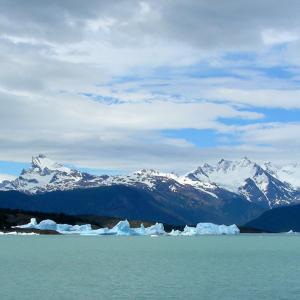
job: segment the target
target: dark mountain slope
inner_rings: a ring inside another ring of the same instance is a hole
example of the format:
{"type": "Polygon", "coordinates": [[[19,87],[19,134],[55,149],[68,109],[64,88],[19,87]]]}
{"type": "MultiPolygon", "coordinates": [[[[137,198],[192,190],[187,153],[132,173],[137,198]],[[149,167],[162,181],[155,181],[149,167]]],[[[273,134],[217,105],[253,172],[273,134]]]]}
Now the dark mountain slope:
{"type": "MultiPolygon", "coordinates": [[[[36,218],[38,222],[43,220],[50,219],[56,222],[56,223],[76,225],[91,224],[93,229],[102,228],[106,227],[111,228],[123,219],[113,217],[109,217],[86,215],[68,215],[60,213],[46,213],[34,211],[26,211],[11,209],[0,209],[0,230],[9,229],[13,226],[22,225],[30,222],[30,218],[36,218]]],[[[146,227],[155,224],[152,222],[137,220],[128,220],[132,227],[139,227],[143,223],[146,227]]],[[[168,228],[172,225],[165,224],[166,228],[168,228]]]]}
{"type": "Polygon", "coordinates": [[[255,228],[266,231],[275,232],[286,232],[290,230],[300,232],[300,205],[291,205],[293,206],[288,206],[275,208],[267,211],[257,218],[245,224],[245,226],[255,228]]]}
{"type": "Polygon", "coordinates": [[[165,193],[152,193],[147,190],[120,185],[83,189],[79,189],[64,191],[55,191],[42,194],[28,195],[20,192],[12,191],[0,192],[0,208],[6,208],[38,211],[43,212],[62,213],[74,215],[89,215],[108,216],[140,220],[156,221],[175,225],[188,224],[195,224],[199,222],[212,222],[222,224],[242,224],[256,217],[263,212],[262,208],[230,193],[222,200],[212,197],[203,199],[200,194],[193,194],[187,190],[182,194],[172,193],[172,196],[165,193]]]}

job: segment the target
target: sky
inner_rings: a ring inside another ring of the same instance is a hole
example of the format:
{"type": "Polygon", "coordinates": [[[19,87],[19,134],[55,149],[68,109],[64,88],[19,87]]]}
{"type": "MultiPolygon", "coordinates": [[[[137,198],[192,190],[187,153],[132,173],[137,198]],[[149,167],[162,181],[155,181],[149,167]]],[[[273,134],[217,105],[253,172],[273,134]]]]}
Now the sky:
{"type": "Polygon", "coordinates": [[[300,161],[300,17],[300,0],[277,1],[269,0],[190,0],[132,1],[70,0],[0,0],[0,174],[16,174],[30,162],[32,156],[43,153],[54,160],[96,173],[122,173],[144,168],[152,168],[180,173],[193,169],[204,162],[212,162],[222,159],[238,159],[245,156],[257,161],[271,161],[282,163],[300,161]]]}

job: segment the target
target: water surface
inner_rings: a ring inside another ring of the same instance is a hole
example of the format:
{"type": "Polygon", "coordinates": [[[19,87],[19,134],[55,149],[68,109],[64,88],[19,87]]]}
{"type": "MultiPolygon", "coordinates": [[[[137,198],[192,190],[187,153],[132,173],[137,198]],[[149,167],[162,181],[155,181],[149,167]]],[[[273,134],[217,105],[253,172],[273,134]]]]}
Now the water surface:
{"type": "Polygon", "coordinates": [[[268,299],[300,299],[300,236],[278,235],[241,235],[237,236],[166,237],[106,237],[60,236],[0,236],[0,300],[17,299],[52,299],[78,299],[82,300],[95,299],[158,299],[162,300],[169,299],[226,299],[231,300],[268,299]]]}

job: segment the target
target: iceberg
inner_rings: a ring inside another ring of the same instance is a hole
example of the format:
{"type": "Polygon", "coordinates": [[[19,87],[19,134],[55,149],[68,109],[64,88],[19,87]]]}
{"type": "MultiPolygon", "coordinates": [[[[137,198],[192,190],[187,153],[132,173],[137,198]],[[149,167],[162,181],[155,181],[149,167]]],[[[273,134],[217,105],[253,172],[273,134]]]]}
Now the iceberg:
{"type": "Polygon", "coordinates": [[[168,236],[187,236],[210,235],[232,235],[239,234],[240,230],[235,224],[227,226],[228,225],[218,225],[211,223],[199,223],[194,227],[186,226],[182,232],[174,229],[169,233],[166,233],[163,223],[157,223],[151,226],[145,228],[143,224],[137,228],[131,228],[129,222],[126,220],[118,222],[112,229],[106,228],[92,229],[91,224],[77,225],[59,224],[52,220],[47,219],[37,223],[36,219],[32,218],[28,224],[17,226],[14,228],[29,228],[43,230],[53,230],[63,234],[95,235],[103,236],[101,235],[128,236],[161,236],[159,235],[168,236]]]}
{"type": "Polygon", "coordinates": [[[72,233],[81,233],[88,232],[92,231],[92,228],[90,224],[78,225],[60,224],[56,224],[56,231],[58,231],[60,233],[67,233],[65,234],[72,233]]]}
{"type": "Polygon", "coordinates": [[[156,224],[149,227],[145,228],[143,224],[138,228],[131,228],[129,223],[126,219],[125,221],[121,221],[111,229],[110,228],[106,234],[110,234],[122,236],[137,236],[158,235],[165,235],[166,233],[164,229],[164,227],[162,223],[156,223],[156,224]]]}
{"type": "Polygon", "coordinates": [[[40,222],[40,223],[33,227],[36,229],[45,230],[57,230],[57,223],[51,220],[47,220],[49,219],[45,220],[44,220],[40,222]]]}
{"type": "Polygon", "coordinates": [[[228,226],[224,225],[218,225],[211,223],[198,223],[196,227],[198,234],[215,234],[220,235],[224,234],[229,235],[241,233],[238,227],[235,224],[233,225],[228,226]]]}
{"type": "Polygon", "coordinates": [[[92,229],[90,224],[80,225],[59,224],[58,224],[54,221],[49,219],[41,221],[42,222],[38,223],[37,222],[35,218],[31,218],[30,222],[27,224],[23,225],[15,226],[15,228],[28,229],[48,230],[52,230],[57,231],[61,233],[68,233],[72,232],[74,233],[87,231],[91,231],[92,229]]]}
{"type": "Polygon", "coordinates": [[[28,224],[17,226],[14,227],[16,228],[27,229],[31,229],[48,230],[56,230],[57,228],[57,223],[51,220],[44,220],[42,221],[38,224],[36,220],[36,218],[31,218],[30,222],[28,224]]]}
{"type": "Polygon", "coordinates": [[[112,229],[108,230],[108,233],[111,234],[121,236],[126,236],[137,235],[137,231],[131,228],[129,222],[126,220],[125,220],[117,223],[112,229]]]}
{"type": "Polygon", "coordinates": [[[143,235],[141,236],[146,235],[146,230],[143,223],[142,223],[139,228],[134,228],[134,232],[135,231],[137,235],[143,235]]]}
{"type": "Polygon", "coordinates": [[[192,236],[197,235],[197,232],[196,227],[191,227],[186,225],[183,232],[182,231],[181,235],[186,236],[192,236]]]}
{"type": "Polygon", "coordinates": [[[172,229],[173,230],[169,233],[167,234],[170,236],[178,236],[182,235],[182,232],[180,230],[176,230],[172,229]]]}
{"type": "Polygon", "coordinates": [[[285,233],[291,235],[295,235],[299,234],[299,233],[292,230],[289,231],[285,233]]]}
{"type": "Polygon", "coordinates": [[[186,236],[205,235],[232,235],[239,234],[240,232],[239,228],[234,224],[229,226],[225,225],[218,225],[211,223],[198,223],[196,227],[193,227],[185,226],[184,230],[181,234],[186,236]]]}
{"type": "Polygon", "coordinates": [[[34,228],[37,224],[36,218],[31,218],[30,222],[29,223],[24,225],[16,226],[14,227],[21,228],[25,228],[23,229],[30,228],[34,228]]]}
{"type": "Polygon", "coordinates": [[[162,223],[156,223],[156,224],[151,226],[147,228],[145,228],[145,235],[165,235],[166,233],[164,229],[164,227],[162,223]]]}
{"type": "Polygon", "coordinates": [[[27,236],[39,235],[38,233],[30,232],[26,233],[28,232],[19,232],[13,231],[15,232],[0,232],[0,236],[12,235],[16,235],[27,236]]]}

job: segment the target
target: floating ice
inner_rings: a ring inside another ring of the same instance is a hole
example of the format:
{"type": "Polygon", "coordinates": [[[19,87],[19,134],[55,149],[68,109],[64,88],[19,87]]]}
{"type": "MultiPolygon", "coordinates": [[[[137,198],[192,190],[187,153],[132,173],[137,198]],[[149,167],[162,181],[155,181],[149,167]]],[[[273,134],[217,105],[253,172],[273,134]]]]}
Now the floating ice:
{"type": "Polygon", "coordinates": [[[28,232],[19,232],[13,231],[15,232],[0,232],[0,236],[7,235],[19,235],[26,236],[39,235],[38,233],[30,232],[26,233],[28,232]]]}
{"type": "Polygon", "coordinates": [[[162,223],[156,223],[156,224],[151,226],[147,228],[145,228],[145,232],[146,234],[144,235],[162,235],[166,234],[165,229],[164,231],[164,227],[162,223]]]}
{"type": "Polygon", "coordinates": [[[185,236],[190,236],[197,235],[197,231],[195,227],[190,227],[186,225],[183,232],[181,234],[185,236]]]}
{"type": "Polygon", "coordinates": [[[57,230],[57,223],[51,220],[47,220],[49,219],[41,221],[38,225],[37,224],[34,228],[42,230],[57,230]]]}
{"type": "Polygon", "coordinates": [[[134,229],[138,236],[139,235],[146,235],[146,230],[143,223],[142,223],[140,227],[138,228],[134,228],[134,229]]]}
{"type": "Polygon", "coordinates": [[[172,231],[167,235],[174,236],[178,236],[182,235],[182,232],[181,231],[172,229],[172,231]]]}
{"type": "Polygon", "coordinates": [[[224,234],[229,235],[239,234],[240,232],[239,228],[234,224],[229,226],[223,225],[218,225],[211,223],[198,223],[196,227],[192,227],[186,226],[182,232],[178,230],[173,230],[169,233],[165,233],[164,226],[161,222],[145,228],[143,224],[137,228],[131,228],[129,222],[126,220],[118,222],[113,228],[102,228],[94,230],[90,224],[80,225],[58,224],[51,220],[44,220],[37,224],[36,218],[32,218],[30,223],[15,227],[18,228],[29,228],[43,230],[54,230],[62,234],[98,235],[132,236],[157,236],[161,235],[178,236],[182,236],[213,235],[220,235],[224,234]]]}
{"type": "Polygon", "coordinates": [[[225,225],[218,225],[211,223],[198,223],[196,227],[191,227],[187,226],[185,227],[183,233],[182,231],[182,235],[190,236],[199,235],[223,235],[221,234],[230,235],[239,234],[240,232],[239,228],[234,224],[229,226],[225,225]]]}
{"type": "Polygon", "coordinates": [[[108,233],[111,234],[122,236],[126,236],[137,235],[137,232],[133,229],[130,228],[130,225],[128,221],[126,220],[122,221],[121,221],[112,228],[113,229],[108,230],[108,233]]]}
{"type": "Polygon", "coordinates": [[[42,221],[38,224],[35,218],[31,218],[30,222],[28,224],[17,226],[14,227],[16,228],[29,229],[48,230],[52,230],[57,231],[61,233],[67,233],[71,232],[76,233],[80,232],[91,231],[92,229],[90,224],[80,225],[59,224],[52,220],[47,219],[42,221]]]}
{"type": "Polygon", "coordinates": [[[92,228],[90,224],[81,225],[77,225],[61,224],[56,224],[56,231],[57,231],[61,233],[77,233],[88,232],[92,231],[92,228]]]}
{"type": "Polygon", "coordinates": [[[236,234],[240,233],[240,232],[239,228],[235,225],[236,224],[228,226],[224,225],[218,225],[211,223],[198,223],[196,227],[198,234],[236,234]]]}
{"type": "Polygon", "coordinates": [[[28,224],[17,226],[15,227],[22,228],[34,228],[37,224],[36,218],[31,218],[30,222],[28,224]]]}

